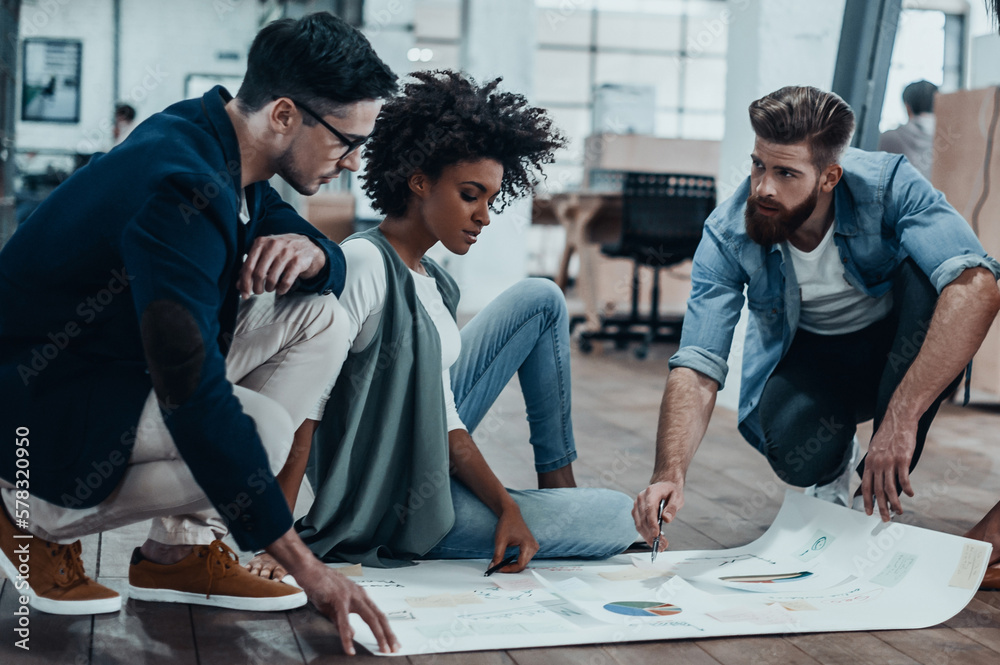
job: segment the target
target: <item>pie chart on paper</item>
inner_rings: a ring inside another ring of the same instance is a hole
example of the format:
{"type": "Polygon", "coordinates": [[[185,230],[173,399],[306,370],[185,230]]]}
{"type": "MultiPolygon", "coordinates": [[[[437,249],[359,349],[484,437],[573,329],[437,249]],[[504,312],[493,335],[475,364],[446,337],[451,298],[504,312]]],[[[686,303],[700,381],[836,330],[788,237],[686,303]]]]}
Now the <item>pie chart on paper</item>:
{"type": "Polygon", "coordinates": [[[678,614],[682,611],[680,607],[670,604],[642,601],[619,601],[604,605],[604,609],[614,613],[629,616],[644,616],[648,617],[653,616],[670,616],[678,614]]]}

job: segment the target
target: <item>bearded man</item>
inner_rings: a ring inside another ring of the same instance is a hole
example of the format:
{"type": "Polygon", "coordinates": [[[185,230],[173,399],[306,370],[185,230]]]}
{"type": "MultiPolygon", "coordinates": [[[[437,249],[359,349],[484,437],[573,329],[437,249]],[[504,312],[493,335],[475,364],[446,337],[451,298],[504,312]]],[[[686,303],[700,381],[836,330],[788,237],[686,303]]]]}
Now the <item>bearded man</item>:
{"type": "Polygon", "coordinates": [[[661,501],[666,501],[662,520],[669,523],[683,505],[685,474],[706,430],[718,393],[728,373],[727,357],[746,294],[749,315],[743,358],[738,424],[742,436],[764,454],[779,478],[816,496],[847,506],[850,480],[856,469],[862,480],[852,504],[872,515],[876,502],[883,521],[902,511],[900,492],[915,496],[909,479],[938,406],[979,347],[1000,306],[1000,264],[988,256],[968,224],[903,156],[847,148],[854,129],[854,113],[839,96],[810,87],[785,87],[750,104],[749,115],[756,136],[749,179],[710,215],[692,265],[692,287],[679,350],[669,361],[671,369],[660,414],[655,466],[650,485],[637,497],[633,511],[637,529],[650,544],[657,535],[661,501]],[[856,424],[874,418],[874,433],[864,460],[857,466],[856,424]]]}

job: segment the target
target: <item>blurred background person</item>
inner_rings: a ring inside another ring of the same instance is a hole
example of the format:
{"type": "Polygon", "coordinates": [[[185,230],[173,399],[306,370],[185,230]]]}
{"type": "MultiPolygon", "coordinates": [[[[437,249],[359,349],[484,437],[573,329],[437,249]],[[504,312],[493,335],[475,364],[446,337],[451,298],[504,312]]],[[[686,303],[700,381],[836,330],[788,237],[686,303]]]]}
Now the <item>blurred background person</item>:
{"type": "Polygon", "coordinates": [[[128,104],[124,103],[118,103],[115,108],[113,134],[114,146],[118,145],[126,139],[131,132],[135,125],[136,112],[135,108],[128,104]]]}
{"type": "Polygon", "coordinates": [[[881,134],[878,147],[880,151],[904,155],[923,176],[930,180],[933,161],[933,144],[935,129],[935,117],[933,111],[934,97],[938,90],[937,86],[924,79],[910,84],[904,89],[902,97],[908,116],[908,123],[881,134]]]}

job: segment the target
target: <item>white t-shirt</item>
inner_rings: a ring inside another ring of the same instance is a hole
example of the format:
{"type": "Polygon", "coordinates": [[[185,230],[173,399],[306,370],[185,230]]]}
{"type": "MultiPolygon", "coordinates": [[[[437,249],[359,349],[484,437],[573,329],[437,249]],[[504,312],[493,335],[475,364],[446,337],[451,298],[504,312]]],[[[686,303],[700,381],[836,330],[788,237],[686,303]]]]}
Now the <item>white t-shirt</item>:
{"type": "Polygon", "coordinates": [[[818,246],[810,252],[801,251],[788,243],[792,266],[801,291],[801,310],[799,327],[809,332],[824,335],[844,334],[860,330],[888,315],[892,307],[892,290],[877,299],[858,290],[847,281],[842,261],[836,244],[833,240],[835,222],[830,227],[818,246]]]}
{"type": "Polygon", "coordinates": [[[247,225],[250,221],[250,216],[247,202],[246,197],[241,190],[239,218],[242,224],[247,225]]]}
{"type": "MultiPolygon", "coordinates": [[[[341,245],[346,261],[346,285],[339,301],[346,313],[351,353],[357,353],[365,349],[372,341],[381,320],[387,287],[384,258],[378,248],[370,241],[358,238],[341,245]]],[[[461,350],[460,330],[444,303],[434,278],[411,270],[418,300],[434,323],[441,341],[444,395],[448,431],[466,428],[458,414],[451,385],[450,368],[458,358],[461,350]]],[[[320,421],[332,389],[331,384],[308,418],[320,421]]]]}

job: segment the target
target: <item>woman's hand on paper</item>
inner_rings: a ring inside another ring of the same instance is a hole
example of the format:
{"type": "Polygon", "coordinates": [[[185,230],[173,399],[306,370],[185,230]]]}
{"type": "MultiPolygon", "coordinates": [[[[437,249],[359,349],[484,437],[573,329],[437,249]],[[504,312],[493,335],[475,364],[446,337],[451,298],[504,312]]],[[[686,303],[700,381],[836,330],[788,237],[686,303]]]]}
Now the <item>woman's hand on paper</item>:
{"type": "Polygon", "coordinates": [[[539,545],[523,518],[516,503],[510,500],[510,504],[500,513],[495,533],[495,551],[489,566],[494,566],[502,561],[508,548],[515,547],[519,549],[518,561],[500,569],[500,573],[515,573],[523,571],[539,549],[539,545]]]}

